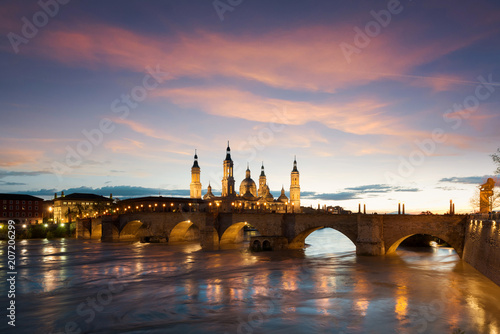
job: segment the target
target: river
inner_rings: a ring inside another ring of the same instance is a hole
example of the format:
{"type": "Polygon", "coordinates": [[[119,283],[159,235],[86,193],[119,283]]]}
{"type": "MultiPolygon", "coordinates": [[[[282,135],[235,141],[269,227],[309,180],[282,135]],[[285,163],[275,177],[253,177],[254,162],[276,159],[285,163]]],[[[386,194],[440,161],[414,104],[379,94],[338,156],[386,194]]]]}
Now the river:
{"type": "MultiPolygon", "coordinates": [[[[354,246],[346,237],[331,229],[323,229],[312,234],[305,242],[312,245],[304,250],[253,253],[243,248],[204,252],[196,242],[179,244],[103,243],[96,241],[67,239],[17,240],[16,327],[11,328],[5,315],[7,304],[7,284],[1,284],[0,306],[4,311],[0,325],[1,333],[306,333],[500,333],[500,288],[463,261],[449,248],[399,249],[395,255],[380,257],[356,256],[354,246]]],[[[2,257],[0,279],[6,282],[6,242],[2,240],[0,253],[2,257]]]]}

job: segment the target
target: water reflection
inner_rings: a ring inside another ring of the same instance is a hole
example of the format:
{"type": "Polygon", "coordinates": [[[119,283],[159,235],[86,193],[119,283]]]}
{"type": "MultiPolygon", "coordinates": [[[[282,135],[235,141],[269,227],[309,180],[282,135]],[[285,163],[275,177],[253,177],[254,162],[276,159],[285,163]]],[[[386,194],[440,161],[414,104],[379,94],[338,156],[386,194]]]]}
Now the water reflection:
{"type": "MultiPolygon", "coordinates": [[[[241,248],[214,252],[200,252],[199,244],[187,243],[172,245],[129,243],[115,244],[74,240],[31,240],[22,244],[23,264],[18,267],[18,333],[64,332],[64,326],[71,321],[83,332],[116,333],[228,333],[249,332],[315,333],[416,332],[425,326],[425,332],[450,333],[459,328],[468,333],[499,333],[500,289],[444,248],[431,253],[401,248],[394,257],[357,257],[351,241],[330,228],[312,233],[305,242],[312,245],[303,251],[293,251],[252,253],[241,248]],[[107,291],[111,300],[89,321],[89,316],[78,314],[77,307],[107,291]],[[110,286],[122,287],[110,292],[110,286]]],[[[5,333],[6,327],[2,322],[0,331],[5,333]]]]}

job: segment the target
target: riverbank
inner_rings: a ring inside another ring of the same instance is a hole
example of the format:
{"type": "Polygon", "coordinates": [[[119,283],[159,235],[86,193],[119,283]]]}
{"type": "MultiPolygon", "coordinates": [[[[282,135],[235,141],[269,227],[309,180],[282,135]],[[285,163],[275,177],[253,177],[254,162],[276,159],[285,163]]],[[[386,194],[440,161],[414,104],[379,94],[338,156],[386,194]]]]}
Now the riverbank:
{"type": "MultiPolygon", "coordinates": [[[[55,238],[76,238],[76,223],[54,224],[45,223],[45,224],[30,225],[28,224],[15,224],[15,240],[42,239],[46,238],[50,239],[55,238]]],[[[0,224],[0,240],[7,240],[8,236],[7,232],[8,230],[6,224],[0,224]]]]}

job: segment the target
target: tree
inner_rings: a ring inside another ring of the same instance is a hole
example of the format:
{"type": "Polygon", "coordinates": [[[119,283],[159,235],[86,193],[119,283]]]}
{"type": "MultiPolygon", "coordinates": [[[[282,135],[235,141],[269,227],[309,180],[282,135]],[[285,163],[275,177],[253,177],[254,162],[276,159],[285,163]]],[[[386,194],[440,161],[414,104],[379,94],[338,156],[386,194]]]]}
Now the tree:
{"type": "MultiPolygon", "coordinates": [[[[474,212],[479,212],[480,204],[480,192],[479,188],[476,188],[473,195],[470,199],[470,204],[474,212]]],[[[492,210],[496,210],[496,209],[500,208],[500,187],[495,187],[493,190],[494,194],[491,198],[492,206],[492,210]]]]}
{"type": "Polygon", "coordinates": [[[500,148],[498,148],[497,151],[497,153],[491,155],[492,158],[494,163],[497,165],[497,168],[495,172],[496,174],[500,174],[500,148]]]}

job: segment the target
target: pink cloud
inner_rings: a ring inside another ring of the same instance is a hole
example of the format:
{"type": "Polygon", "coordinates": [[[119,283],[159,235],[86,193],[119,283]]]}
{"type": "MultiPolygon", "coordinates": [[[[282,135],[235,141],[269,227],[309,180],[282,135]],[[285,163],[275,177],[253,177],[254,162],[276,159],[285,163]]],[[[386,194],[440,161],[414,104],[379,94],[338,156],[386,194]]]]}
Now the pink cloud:
{"type": "Polygon", "coordinates": [[[353,56],[353,62],[348,64],[339,46],[340,42],[353,43],[354,33],[351,26],[346,25],[331,27],[315,26],[297,28],[288,32],[275,31],[263,36],[244,35],[236,36],[199,31],[171,36],[149,36],[102,24],[79,25],[73,30],[64,29],[48,31],[28,46],[32,52],[68,65],[89,67],[94,69],[103,68],[126,69],[134,71],[144,71],[145,66],[158,64],[173,77],[204,77],[223,76],[253,80],[272,86],[286,89],[333,92],[341,88],[362,84],[382,78],[407,74],[416,66],[440,57],[477,40],[480,36],[453,38],[409,44],[404,42],[407,37],[399,34],[395,31],[389,31],[373,39],[369,46],[362,50],[361,54],[353,56]]]}
{"type": "Polygon", "coordinates": [[[43,152],[38,150],[28,149],[22,148],[24,149],[2,149],[0,152],[0,167],[10,167],[26,165],[36,165],[43,156],[43,152]]]}
{"type": "Polygon", "coordinates": [[[361,98],[355,101],[346,103],[338,103],[331,101],[316,103],[267,98],[233,88],[217,87],[215,88],[200,88],[166,89],[154,91],[154,95],[165,97],[174,103],[184,108],[197,108],[208,113],[219,116],[239,118],[260,122],[272,122],[281,124],[298,125],[305,124],[309,122],[320,122],[333,129],[361,135],[373,134],[410,136],[421,135],[418,131],[412,130],[398,119],[388,114],[383,110],[391,104],[370,98],[361,98]]]}

